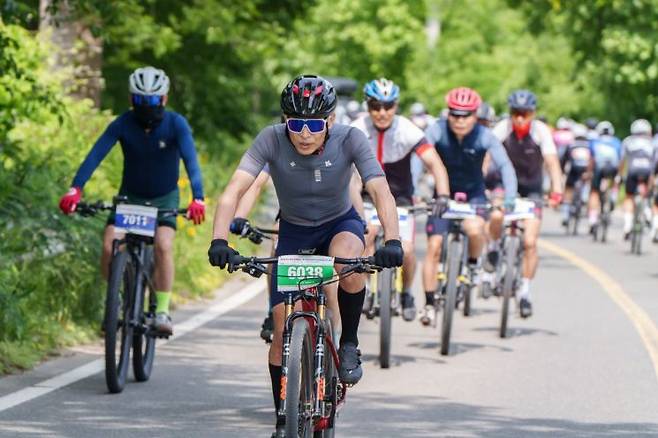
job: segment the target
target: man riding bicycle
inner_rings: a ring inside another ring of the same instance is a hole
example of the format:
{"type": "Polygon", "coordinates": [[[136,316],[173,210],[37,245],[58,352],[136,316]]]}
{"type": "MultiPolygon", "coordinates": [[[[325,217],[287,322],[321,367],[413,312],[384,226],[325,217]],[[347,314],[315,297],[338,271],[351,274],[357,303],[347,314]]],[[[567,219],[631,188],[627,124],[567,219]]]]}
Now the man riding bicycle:
{"type": "MultiPolygon", "coordinates": [[[[633,198],[638,192],[641,185],[645,185],[645,188],[649,188],[654,170],[654,149],[652,143],[650,123],[644,119],[639,119],[632,122],[630,129],[631,135],[625,138],[622,143],[622,161],[619,168],[619,173],[622,174],[624,167],[626,167],[625,178],[625,186],[626,196],[623,203],[624,217],[624,223],[623,228],[624,236],[624,240],[628,240],[632,229],[635,206],[633,198]]],[[[644,195],[648,195],[648,190],[644,195]]]]}
{"type": "MultiPolygon", "coordinates": [[[[486,203],[484,178],[482,169],[485,155],[489,152],[494,163],[501,172],[505,191],[505,204],[513,207],[517,189],[517,183],[513,167],[502,145],[489,129],[477,123],[477,110],[481,103],[481,99],[478,93],[471,89],[463,87],[451,90],[446,96],[446,102],[449,110],[447,120],[441,119],[429,127],[425,133],[429,142],[433,144],[446,167],[449,179],[450,195],[460,192],[465,193],[469,202],[479,204],[486,203]]],[[[438,286],[437,277],[437,268],[440,260],[443,236],[449,231],[449,220],[429,216],[426,227],[428,238],[427,253],[423,266],[423,283],[425,292],[426,304],[421,316],[421,323],[429,326],[434,315],[433,311],[435,292],[438,286]]],[[[469,270],[474,278],[477,268],[478,260],[484,245],[484,217],[465,219],[462,224],[463,229],[469,240],[468,257],[469,270]]],[[[436,202],[445,203],[447,199],[440,197],[436,202]]]]}
{"type": "MultiPolygon", "coordinates": [[[[423,132],[407,118],[396,114],[399,96],[399,87],[390,80],[382,78],[368,83],[364,88],[365,97],[369,114],[355,121],[351,124],[365,133],[369,140],[371,147],[383,169],[391,191],[399,207],[411,206],[414,189],[412,175],[411,160],[414,154],[419,158],[433,178],[437,192],[441,195],[449,195],[447,172],[436,151],[426,138],[423,132]]],[[[414,235],[402,239],[405,256],[403,267],[403,289],[400,297],[403,320],[412,321],[417,314],[411,289],[415,273],[416,262],[414,244],[414,235]]],[[[366,252],[371,255],[374,251],[374,241],[379,227],[375,225],[368,225],[369,231],[366,237],[366,252]]]]}
{"type": "Polygon", "coordinates": [[[571,205],[574,201],[574,196],[582,196],[582,192],[575,193],[575,188],[577,183],[584,184],[591,179],[593,167],[592,152],[590,146],[590,141],[587,137],[588,135],[587,126],[575,123],[572,127],[572,132],[574,136],[573,142],[568,145],[560,161],[560,165],[563,172],[567,175],[565,184],[564,195],[564,202],[562,206],[563,219],[562,224],[566,227],[569,222],[569,218],[571,214],[571,205]]]}
{"type": "MultiPolygon", "coordinates": [[[[365,136],[359,129],[333,123],[337,99],[336,93],[331,83],[318,76],[302,75],[288,83],[281,94],[281,108],[285,117],[285,123],[269,126],[261,131],[243,157],[220,199],[215,216],[212,242],[208,254],[211,265],[232,270],[237,253],[227,243],[229,227],[240,199],[267,163],[275,187],[280,207],[279,238],[275,255],[314,254],[350,258],[362,256],[365,245],[363,223],[350,201],[349,187],[354,165],[357,169],[376,206],[385,234],[385,245],[375,253],[375,264],[384,267],[396,267],[402,265],[403,251],[399,236],[397,210],[383,171],[371,149],[365,136]]],[[[365,277],[362,273],[341,278],[338,287],[338,303],[342,326],[339,354],[340,363],[339,376],[344,383],[355,384],[362,377],[357,334],[365,293],[365,277]]],[[[281,386],[282,337],[284,320],[284,294],[277,293],[277,280],[274,276],[270,298],[274,319],[274,336],[269,352],[269,365],[275,407],[278,412],[281,386]]],[[[283,433],[283,425],[277,421],[277,433],[283,433]]],[[[336,265],[336,271],[341,272],[342,266],[336,265]]]]}
{"type": "Polygon", "coordinates": [[[611,188],[613,185],[613,181],[617,174],[622,155],[622,149],[621,142],[618,138],[614,136],[615,131],[613,125],[608,121],[602,121],[597,125],[596,130],[598,134],[598,138],[591,140],[590,145],[593,157],[594,167],[594,173],[592,181],[588,208],[589,212],[588,214],[590,226],[590,232],[594,233],[598,225],[601,202],[605,202],[601,198],[600,188],[603,180],[607,179],[611,188]]]}
{"type": "MultiPolygon", "coordinates": [[[[205,219],[205,208],[201,172],[190,127],[183,116],[172,111],[165,111],[169,88],[169,79],[163,70],[152,67],[137,68],[129,77],[132,109],[114,119],[96,142],[76,173],[68,193],[61,198],[59,206],[64,214],[72,214],[81,200],[83,187],[117,141],[121,144],[124,160],[122,180],[118,195],[125,196],[130,203],[147,204],[162,209],[177,209],[179,202],[178,180],[180,159],[182,158],[191,183],[193,198],[188,207],[188,216],[197,225],[205,219]]],[[[152,280],[156,289],[157,306],[154,327],[161,335],[171,335],[173,330],[169,310],[170,299],[174,276],[173,242],[176,228],[175,217],[159,218],[154,243],[155,268],[152,280]]],[[[117,238],[114,225],[114,213],[110,213],[104,233],[101,261],[101,271],[104,278],[108,280],[113,240],[117,238]]]]}
{"type": "Polygon", "coordinates": [[[530,282],[535,276],[538,263],[536,244],[541,225],[543,198],[543,169],[545,165],[550,177],[552,190],[550,198],[551,207],[559,206],[562,196],[560,163],[550,130],[547,125],[535,118],[537,103],[536,95],[528,90],[516,90],[507,98],[511,115],[509,119],[501,121],[493,130],[494,134],[502,142],[513,165],[518,181],[518,195],[536,201],[535,218],[524,220],[524,247],[522,280],[518,293],[520,315],[525,318],[532,316],[530,282]]]}

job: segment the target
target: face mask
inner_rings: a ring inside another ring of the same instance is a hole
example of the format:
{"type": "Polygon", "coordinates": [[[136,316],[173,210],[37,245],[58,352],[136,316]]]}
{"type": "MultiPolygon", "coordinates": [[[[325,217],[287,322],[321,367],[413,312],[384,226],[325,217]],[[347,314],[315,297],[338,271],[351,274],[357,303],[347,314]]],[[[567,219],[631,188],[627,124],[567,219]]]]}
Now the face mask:
{"type": "Polygon", "coordinates": [[[529,133],[530,131],[531,123],[529,122],[522,125],[518,125],[512,124],[513,130],[519,140],[523,140],[529,133]]]}
{"type": "Polygon", "coordinates": [[[145,129],[152,129],[158,126],[164,117],[164,106],[162,105],[153,106],[147,105],[135,105],[133,110],[137,118],[139,124],[145,129]]]}

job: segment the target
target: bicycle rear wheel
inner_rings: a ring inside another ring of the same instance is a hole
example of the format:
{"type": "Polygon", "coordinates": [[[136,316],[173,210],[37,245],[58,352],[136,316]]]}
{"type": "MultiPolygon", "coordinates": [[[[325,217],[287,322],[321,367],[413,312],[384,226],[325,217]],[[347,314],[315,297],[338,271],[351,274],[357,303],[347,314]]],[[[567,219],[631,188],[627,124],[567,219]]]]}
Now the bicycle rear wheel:
{"type": "Polygon", "coordinates": [[[380,333],[380,354],[379,356],[381,368],[390,368],[391,335],[392,315],[392,302],[391,304],[394,277],[394,273],[393,269],[384,269],[379,272],[377,281],[379,289],[378,293],[379,303],[380,333]]]}
{"type": "Polygon", "coordinates": [[[641,255],[641,243],[643,228],[643,207],[642,203],[635,202],[633,226],[631,233],[631,254],[641,255]]]}
{"type": "Polygon", "coordinates": [[[286,403],[286,422],[285,427],[286,437],[299,437],[308,438],[314,435],[313,415],[313,351],[312,338],[308,322],[303,317],[294,321],[290,346],[290,353],[286,383],[284,387],[286,403]]]}
{"type": "Polygon", "coordinates": [[[514,281],[516,273],[516,268],[515,264],[519,243],[519,238],[515,236],[511,236],[506,238],[505,246],[504,250],[505,254],[504,264],[505,262],[505,270],[503,280],[503,297],[500,328],[499,332],[499,336],[503,338],[507,337],[509,312],[510,300],[514,293],[514,281]]]}
{"type": "MultiPolygon", "coordinates": [[[[140,318],[141,326],[147,329],[146,331],[138,333],[134,333],[133,338],[132,352],[133,362],[133,372],[136,380],[140,382],[148,381],[151,375],[155,354],[155,347],[156,341],[155,337],[147,334],[149,322],[155,317],[156,302],[155,291],[150,290],[145,277],[143,279],[143,300],[148,304],[145,304],[145,310],[141,313],[140,318]]],[[[144,269],[152,275],[153,271],[153,251],[152,247],[147,247],[144,259],[146,262],[144,269]]]]}
{"type": "Polygon", "coordinates": [[[441,348],[440,350],[442,355],[448,355],[450,350],[450,340],[453,315],[456,303],[457,287],[457,278],[459,274],[461,259],[460,249],[461,243],[453,239],[449,244],[448,261],[448,266],[446,291],[443,312],[441,335],[441,348]]]}
{"type": "Polygon", "coordinates": [[[106,301],[104,325],[105,335],[105,374],[107,387],[111,393],[120,393],[124,388],[128,371],[129,360],[133,329],[129,324],[131,314],[132,298],[134,287],[134,267],[129,259],[129,254],[125,251],[120,251],[112,258],[111,273],[108,285],[106,301]]]}

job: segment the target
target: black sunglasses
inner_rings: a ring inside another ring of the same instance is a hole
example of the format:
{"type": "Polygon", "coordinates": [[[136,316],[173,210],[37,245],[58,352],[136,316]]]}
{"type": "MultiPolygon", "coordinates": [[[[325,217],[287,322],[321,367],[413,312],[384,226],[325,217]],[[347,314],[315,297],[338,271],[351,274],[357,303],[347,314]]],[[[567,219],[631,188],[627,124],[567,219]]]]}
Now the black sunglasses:
{"type": "Polygon", "coordinates": [[[456,118],[465,118],[469,117],[473,115],[473,112],[469,111],[451,111],[453,110],[449,111],[449,116],[456,118]]]}
{"type": "Polygon", "coordinates": [[[394,107],[396,103],[395,101],[388,102],[372,101],[368,101],[367,104],[369,110],[374,111],[379,111],[383,108],[388,111],[394,107]]]}

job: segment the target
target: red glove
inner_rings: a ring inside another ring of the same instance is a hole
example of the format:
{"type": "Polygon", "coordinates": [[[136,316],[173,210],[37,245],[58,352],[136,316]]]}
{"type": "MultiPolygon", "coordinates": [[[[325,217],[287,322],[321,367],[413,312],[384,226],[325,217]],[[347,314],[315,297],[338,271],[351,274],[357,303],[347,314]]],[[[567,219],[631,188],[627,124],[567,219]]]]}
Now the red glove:
{"type": "Polygon", "coordinates": [[[554,208],[558,206],[562,201],[562,197],[563,197],[562,193],[552,192],[549,197],[549,204],[554,208]]]}
{"type": "Polygon", "coordinates": [[[64,214],[70,214],[74,212],[77,206],[81,199],[82,193],[80,187],[71,187],[67,193],[61,198],[59,203],[59,207],[64,214]]]}
{"type": "Polygon", "coordinates": [[[194,199],[189,205],[187,209],[187,218],[192,220],[195,225],[201,224],[205,219],[205,204],[203,200],[199,199],[194,199]]]}

